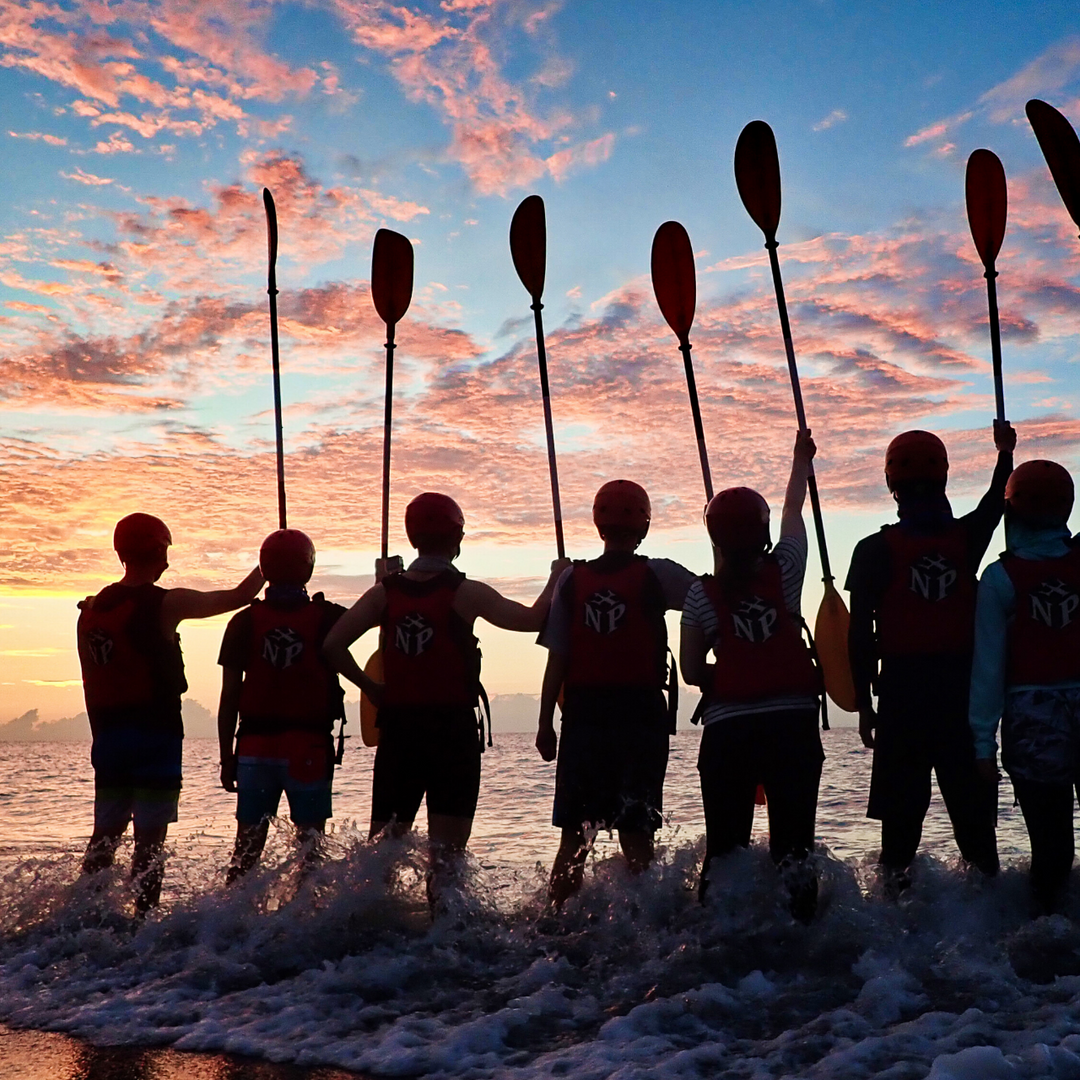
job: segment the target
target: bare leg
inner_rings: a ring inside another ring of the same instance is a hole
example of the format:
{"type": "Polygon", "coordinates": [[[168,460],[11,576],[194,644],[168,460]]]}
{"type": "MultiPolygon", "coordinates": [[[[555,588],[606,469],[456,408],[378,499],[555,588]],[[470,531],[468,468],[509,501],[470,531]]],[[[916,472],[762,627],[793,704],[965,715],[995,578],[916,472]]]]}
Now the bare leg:
{"type": "Polygon", "coordinates": [[[562,829],[560,846],[554,861],[549,885],[548,896],[549,907],[558,911],[566,900],[580,890],[583,879],[585,862],[592,844],[581,827],[566,827],[562,829]]]}
{"type": "Polygon", "coordinates": [[[630,870],[632,874],[637,875],[649,868],[654,856],[654,838],[652,833],[644,832],[618,830],[619,841],[630,870]]]}
{"type": "Polygon", "coordinates": [[[149,829],[136,826],[134,830],[134,850],[131,869],[131,877],[136,886],[136,909],[139,914],[144,914],[158,904],[164,871],[164,845],[167,833],[167,826],[149,829]]]}
{"type": "Polygon", "coordinates": [[[94,874],[113,865],[116,850],[127,828],[126,822],[123,827],[109,830],[95,828],[85,852],[82,867],[83,872],[87,874],[94,874]]]}
{"type": "Polygon", "coordinates": [[[473,818],[429,813],[428,819],[430,850],[430,867],[427,882],[428,903],[434,908],[440,898],[448,890],[457,888],[462,856],[466,848],[471,833],[473,818]]]}
{"type": "Polygon", "coordinates": [[[255,825],[238,823],[237,832],[231,863],[226,875],[226,884],[230,885],[253,868],[261,855],[267,840],[269,821],[266,817],[255,825]]]}

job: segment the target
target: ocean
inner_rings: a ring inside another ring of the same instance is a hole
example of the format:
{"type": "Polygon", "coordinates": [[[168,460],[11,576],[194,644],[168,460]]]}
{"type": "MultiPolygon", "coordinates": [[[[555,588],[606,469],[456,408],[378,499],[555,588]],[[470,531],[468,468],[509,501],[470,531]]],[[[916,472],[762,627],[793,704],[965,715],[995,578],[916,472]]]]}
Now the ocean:
{"type": "Polygon", "coordinates": [[[827,758],[818,814],[820,913],[808,928],[792,922],[764,843],[764,810],[759,810],[753,847],[721,862],[711,905],[699,906],[694,888],[703,847],[703,825],[695,766],[698,731],[682,731],[674,738],[658,858],[650,872],[631,880],[607,835],[599,837],[582,892],[557,918],[543,914],[544,887],[559,835],[549,824],[554,768],[539,761],[528,734],[499,735],[487,754],[465,892],[432,923],[423,898],[423,846],[415,839],[372,845],[365,840],[372,751],[352,745],[335,782],[335,810],[325,864],[300,881],[286,822],[273,829],[263,865],[237,888],[223,888],[234,828],[233,798],[218,787],[215,741],[188,740],[180,820],[173,828],[162,906],[141,925],[134,922],[124,875],[131,845],[121,849],[118,869],[90,883],[77,873],[93,812],[88,743],[0,744],[0,1076],[44,1080],[269,1080],[339,1078],[343,1069],[369,1076],[638,1078],[991,1078],[1080,1076],[1080,897],[1071,896],[1065,915],[1033,919],[1026,885],[1026,834],[1006,781],[1000,796],[999,842],[1005,870],[992,882],[961,866],[936,792],[910,889],[898,903],[885,900],[875,868],[876,827],[863,816],[871,761],[852,728],[839,728],[824,734],[827,758]]]}

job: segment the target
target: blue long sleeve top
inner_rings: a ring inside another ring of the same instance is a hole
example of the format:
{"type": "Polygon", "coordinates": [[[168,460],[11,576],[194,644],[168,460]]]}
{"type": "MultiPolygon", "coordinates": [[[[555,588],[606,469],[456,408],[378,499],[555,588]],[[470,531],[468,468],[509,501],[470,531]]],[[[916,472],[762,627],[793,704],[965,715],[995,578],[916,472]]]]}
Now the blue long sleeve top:
{"type": "MultiPolygon", "coordinates": [[[[978,589],[975,618],[974,647],[969,704],[969,722],[973,733],[976,758],[994,759],[997,750],[996,733],[1004,709],[1006,686],[1008,631],[1015,613],[1015,589],[1000,559],[987,567],[981,577],[978,589]]],[[[1060,557],[1068,553],[1070,534],[1066,525],[1038,528],[1007,518],[1005,533],[1007,552],[1024,559],[1035,560],[1060,557]]],[[[1019,686],[1009,689],[1027,689],[1019,686]]]]}

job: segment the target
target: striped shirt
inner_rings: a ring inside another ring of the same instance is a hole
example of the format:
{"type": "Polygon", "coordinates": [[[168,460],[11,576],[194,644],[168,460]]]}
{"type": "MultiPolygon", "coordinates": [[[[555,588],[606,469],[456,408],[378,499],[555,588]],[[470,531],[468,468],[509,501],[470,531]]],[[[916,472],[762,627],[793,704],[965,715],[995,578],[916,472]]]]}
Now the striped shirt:
{"type": "MultiPolygon", "coordinates": [[[[801,620],[801,593],[807,558],[807,542],[805,537],[789,536],[780,538],[771,552],[781,570],[781,584],[786,608],[793,617],[801,620]]],[[[787,695],[750,702],[714,702],[705,706],[702,716],[705,725],[727,718],[742,715],[817,707],[817,698],[806,695],[787,695]]],[[[699,579],[688,588],[680,626],[699,629],[705,637],[707,650],[716,650],[718,627],[717,614],[699,579]]]]}

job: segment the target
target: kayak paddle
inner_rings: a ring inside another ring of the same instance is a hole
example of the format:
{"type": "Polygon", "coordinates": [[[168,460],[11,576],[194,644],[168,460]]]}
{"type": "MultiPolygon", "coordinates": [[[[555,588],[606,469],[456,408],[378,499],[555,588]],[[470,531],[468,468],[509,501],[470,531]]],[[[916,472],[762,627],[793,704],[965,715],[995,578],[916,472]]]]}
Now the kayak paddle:
{"type": "Polygon", "coordinates": [[[1070,122],[1056,109],[1040,99],[1032,99],[1027,102],[1026,113],[1039,143],[1061,198],[1074,223],[1080,228],[1080,141],[1070,122]]]}
{"type": "Polygon", "coordinates": [[[267,227],[268,251],[268,291],[269,303],[275,421],[277,465],[277,484],[279,529],[287,529],[286,501],[284,467],[282,405],[281,397],[277,308],[276,262],[278,246],[278,234],[275,202],[269,189],[263,188],[263,198],[267,227]]]}

